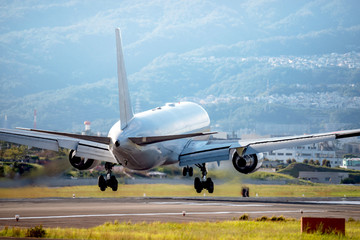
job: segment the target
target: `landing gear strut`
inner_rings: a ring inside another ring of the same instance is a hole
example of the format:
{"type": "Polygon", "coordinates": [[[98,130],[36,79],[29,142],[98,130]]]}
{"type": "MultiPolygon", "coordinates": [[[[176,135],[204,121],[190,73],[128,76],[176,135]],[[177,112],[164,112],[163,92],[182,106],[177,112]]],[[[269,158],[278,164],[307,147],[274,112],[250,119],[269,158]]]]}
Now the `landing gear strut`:
{"type": "Polygon", "coordinates": [[[211,178],[206,178],[207,172],[205,163],[202,164],[196,164],[197,167],[199,167],[202,173],[202,178],[196,177],[194,180],[194,188],[195,188],[197,193],[202,193],[200,192],[204,189],[207,189],[209,193],[213,193],[214,189],[214,184],[211,178]]]}
{"type": "Polygon", "coordinates": [[[105,164],[105,168],[107,172],[106,176],[106,180],[105,177],[102,175],[101,174],[98,178],[98,185],[101,191],[105,191],[107,187],[110,187],[113,191],[117,191],[118,187],[118,182],[116,178],[116,177],[111,174],[112,168],[114,165],[114,164],[107,162],[105,164]]]}

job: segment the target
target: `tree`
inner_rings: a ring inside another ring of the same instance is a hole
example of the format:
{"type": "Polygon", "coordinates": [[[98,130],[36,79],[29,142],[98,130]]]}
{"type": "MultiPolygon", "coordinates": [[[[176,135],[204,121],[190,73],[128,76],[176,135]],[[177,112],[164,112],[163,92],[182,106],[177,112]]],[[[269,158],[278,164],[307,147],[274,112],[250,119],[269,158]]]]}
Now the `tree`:
{"type": "Polygon", "coordinates": [[[329,167],[331,167],[331,164],[329,160],[325,159],[322,161],[322,166],[329,167]]]}
{"type": "Polygon", "coordinates": [[[314,165],[320,166],[320,161],[318,160],[317,159],[314,163],[314,165]]]}
{"type": "Polygon", "coordinates": [[[291,164],[292,163],[291,159],[287,159],[286,162],[287,164],[291,164]]]}
{"type": "Polygon", "coordinates": [[[313,159],[310,159],[309,164],[314,165],[315,163],[313,159]]]}
{"type": "Polygon", "coordinates": [[[4,160],[3,159],[5,153],[5,149],[0,149],[0,160],[4,160]]]}
{"type": "Polygon", "coordinates": [[[303,162],[305,164],[309,164],[309,160],[308,159],[304,159],[303,162]]]}
{"type": "Polygon", "coordinates": [[[21,154],[19,150],[20,149],[16,147],[12,147],[12,148],[5,150],[5,152],[4,156],[6,159],[13,160],[18,160],[18,156],[21,154]]]}
{"type": "Polygon", "coordinates": [[[13,160],[19,160],[23,158],[27,153],[27,151],[28,151],[26,146],[22,146],[18,147],[14,146],[9,149],[6,149],[4,154],[4,158],[6,159],[13,160]]]}
{"type": "Polygon", "coordinates": [[[326,165],[327,167],[331,167],[331,162],[328,160],[327,159],[326,165]]]}
{"type": "Polygon", "coordinates": [[[346,178],[341,180],[341,184],[355,184],[356,183],[354,179],[350,178],[346,178]]]}

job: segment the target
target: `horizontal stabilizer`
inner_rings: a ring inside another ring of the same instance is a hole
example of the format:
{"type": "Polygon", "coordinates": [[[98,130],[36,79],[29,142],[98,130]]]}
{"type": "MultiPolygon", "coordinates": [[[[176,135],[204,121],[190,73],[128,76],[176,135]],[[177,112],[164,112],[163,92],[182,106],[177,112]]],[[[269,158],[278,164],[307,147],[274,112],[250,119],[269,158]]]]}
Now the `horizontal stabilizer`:
{"type": "Polygon", "coordinates": [[[75,138],[83,140],[90,141],[98,143],[100,143],[108,145],[110,144],[110,140],[112,140],[108,137],[105,137],[93,136],[76,134],[60,132],[50,131],[34,129],[22,128],[17,128],[17,129],[35,132],[45,133],[50,134],[63,136],[68,137],[75,138]]]}
{"type": "Polygon", "coordinates": [[[129,139],[133,142],[138,145],[144,145],[149,144],[166,141],[179,139],[186,138],[196,137],[200,136],[204,136],[218,133],[216,132],[205,132],[201,133],[194,133],[175,135],[158,136],[140,137],[129,137],[129,139]]]}

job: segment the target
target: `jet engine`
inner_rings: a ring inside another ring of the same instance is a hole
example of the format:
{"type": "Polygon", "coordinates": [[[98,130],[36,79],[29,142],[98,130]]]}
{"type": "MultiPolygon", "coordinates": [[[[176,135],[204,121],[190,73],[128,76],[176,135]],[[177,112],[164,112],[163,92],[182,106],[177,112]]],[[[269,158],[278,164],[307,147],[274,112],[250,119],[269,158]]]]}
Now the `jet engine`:
{"type": "Polygon", "coordinates": [[[246,174],[248,174],[254,172],[260,168],[262,164],[263,157],[262,153],[246,155],[239,155],[236,149],[233,153],[232,162],[235,169],[241,173],[246,174]]]}
{"type": "Polygon", "coordinates": [[[75,150],[71,150],[69,156],[69,160],[70,162],[73,167],[79,170],[88,170],[93,168],[100,164],[100,161],[97,160],[84,158],[76,156],[76,152],[75,150]]]}

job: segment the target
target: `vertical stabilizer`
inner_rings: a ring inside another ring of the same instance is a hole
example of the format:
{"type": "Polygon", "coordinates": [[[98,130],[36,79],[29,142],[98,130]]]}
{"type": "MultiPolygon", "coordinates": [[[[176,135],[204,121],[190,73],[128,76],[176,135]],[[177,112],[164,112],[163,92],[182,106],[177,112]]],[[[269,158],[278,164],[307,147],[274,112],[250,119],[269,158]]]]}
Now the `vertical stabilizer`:
{"type": "Polygon", "coordinates": [[[120,118],[121,129],[124,129],[128,124],[133,117],[133,113],[131,105],[127,79],[123,55],[121,37],[121,33],[119,28],[116,28],[115,32],[116,34],[117,59],[117,68],[118,78],[119,96],[120,118]]]}

